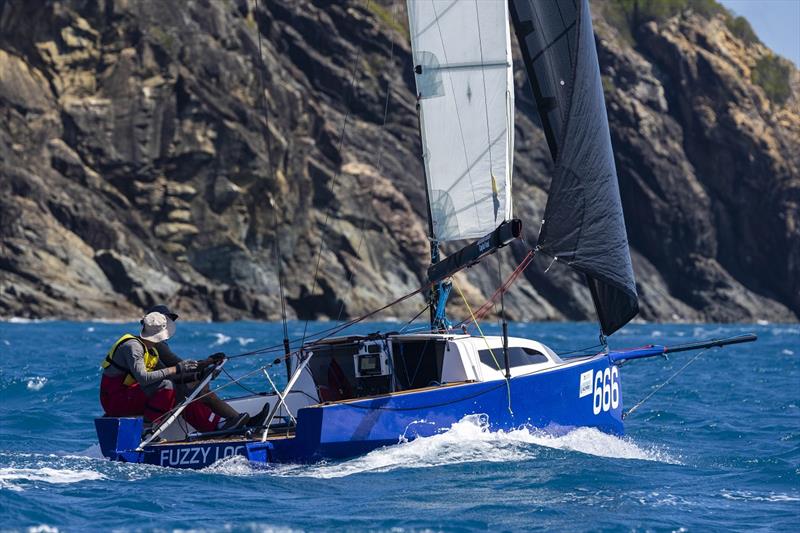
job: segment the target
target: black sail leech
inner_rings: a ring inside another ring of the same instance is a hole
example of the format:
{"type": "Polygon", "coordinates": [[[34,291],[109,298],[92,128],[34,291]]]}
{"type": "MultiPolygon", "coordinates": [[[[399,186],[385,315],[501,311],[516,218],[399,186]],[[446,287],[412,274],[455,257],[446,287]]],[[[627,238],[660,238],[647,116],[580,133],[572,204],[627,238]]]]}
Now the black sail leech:
{"type": "Polygon", "coordinates": [[[538,242],[539,249],[585,275],[604,335],[610,335],[630,321],[638,313],[638,300],[623,215],[588,0],[509,0],[510,13],[551,154],[556,164],[538,242]]]}

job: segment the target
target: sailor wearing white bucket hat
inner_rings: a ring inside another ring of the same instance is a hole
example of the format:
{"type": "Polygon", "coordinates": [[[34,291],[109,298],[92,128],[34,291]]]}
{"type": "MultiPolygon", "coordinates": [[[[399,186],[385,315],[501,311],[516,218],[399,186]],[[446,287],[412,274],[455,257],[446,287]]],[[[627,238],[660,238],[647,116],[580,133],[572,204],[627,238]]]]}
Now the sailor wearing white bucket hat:
{"type": "Polygon", "coordinates": [[[151,342],[155,344],[165,341],[174,335],[176,328],[174,320],[160,312],[150,312],[144,316],[141,321],[142,329],[140,336],[141,339],[151,342]]]}
{"type": "MultiPolygon", "coordinates": [[[[151,307],[140,321],[142,328],[138,337],[127,333],[115,342],[102,364],[104,370],[101,383],[100,400],[107,416],[144,416],[145,420],[152,423],[173,407],[178,399],[185,397],[187,387],[192,389],[198,376],[198,367],[212,364],[224,358],[224,354],[217,354],[199,363],[192,360],[183,360],[171,351],[166,342],[175,334],[177,315],[163,305],[151,307]]],[[[250,415],[239,413],[214,394],[209,394],[201,401],[196,401],[187,406],[182,416],[196,429],[202,432],[213,431],[220,428],[232,429],[246,425],[250,415]]]]}

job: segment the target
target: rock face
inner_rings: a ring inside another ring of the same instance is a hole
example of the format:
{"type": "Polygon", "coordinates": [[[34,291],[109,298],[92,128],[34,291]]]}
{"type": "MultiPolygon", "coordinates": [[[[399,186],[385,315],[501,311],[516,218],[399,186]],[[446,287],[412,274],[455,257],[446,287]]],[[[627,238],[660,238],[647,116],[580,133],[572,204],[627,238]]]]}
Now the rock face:
{"type": "MultiPolygon", "coordinates": [[[[402,5],[319,2],[245,2],[126,0],[72,0],[46,3],[6,2],[0,10],[0,316],[133,318],[150,303],[169,302],[191,318],[280,318],[279,269],[283,276],[289,317],[352,318],[419,288],[429,259],[425,202],[410,56],[402,5]]],[[[749,77],[756,60],[770,52],[760,44],[744,45],[719,21],[688,12],[640,28],[632,44],[596,10],[595,27],[626,218],[641,298],[642,317],[649,320],[796,321],[800,315],[800,76],[792,70],[793,95],[783,105],[771,103],[749,77]]],[[[473,308],[495,290],[499,273],[508,275],[536,241],[552,167],[524,73],[518,60],[514,211],[527,223],[525,241],[457,277],[473,308]]],[[[594,319],[591,298],[576,274],[537,258],[505,300],[506,310],[513,319],[594,319]]],[[[419,294],[380,315],[410,318],[425,305],[419,294]]],[[[463,315],[462,303],[453,297],[453,315],[463,315]]]]}

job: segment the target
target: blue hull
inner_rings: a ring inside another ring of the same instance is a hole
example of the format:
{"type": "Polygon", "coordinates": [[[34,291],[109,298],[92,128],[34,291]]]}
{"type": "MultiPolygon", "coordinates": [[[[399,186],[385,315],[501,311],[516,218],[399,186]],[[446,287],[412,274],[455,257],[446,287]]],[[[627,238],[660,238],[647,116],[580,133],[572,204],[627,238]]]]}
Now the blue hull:
{"type": "Polygon", "coordinates": [[[485,415],[491,430],[508,430],[523,427],[539,428],[552,433],[562,433],[576,427],[593,427],[611,434],[623,434],[622,403],[618,369],[604,354],[591,359],[511,379],[508,385],[503,381],[458,384],[379,397],[303,408],[298,411],[296,433],[290,438],[271,439],[265,442],[233,439],[150,445],[140,452],[134,451],[140,439],[143,424],[139,418],[100,418],[95,421],[103,455],[113,460],[182,468],[202,468],[230,455],[241,455],[256,463],[290,462],[300,463],[357,456],[383,446],[396,444],[402,440],[431,436],[446,430],[467,415],[485,415]]]}

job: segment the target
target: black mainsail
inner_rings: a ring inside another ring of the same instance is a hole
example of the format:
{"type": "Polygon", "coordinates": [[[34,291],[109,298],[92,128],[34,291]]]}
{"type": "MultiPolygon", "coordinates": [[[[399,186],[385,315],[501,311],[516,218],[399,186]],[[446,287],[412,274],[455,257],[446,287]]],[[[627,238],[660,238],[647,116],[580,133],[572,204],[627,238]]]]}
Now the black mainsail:
{"type": "Polygon", "coordinates": [[[510,13],[551,154],[556,165],[538,243],[539,249],[585,275],[592,295],[603,333],[610,335],[631,320],[638,312],[638,300],[621,204],[588,0],[509,0],[510,13]]]}

